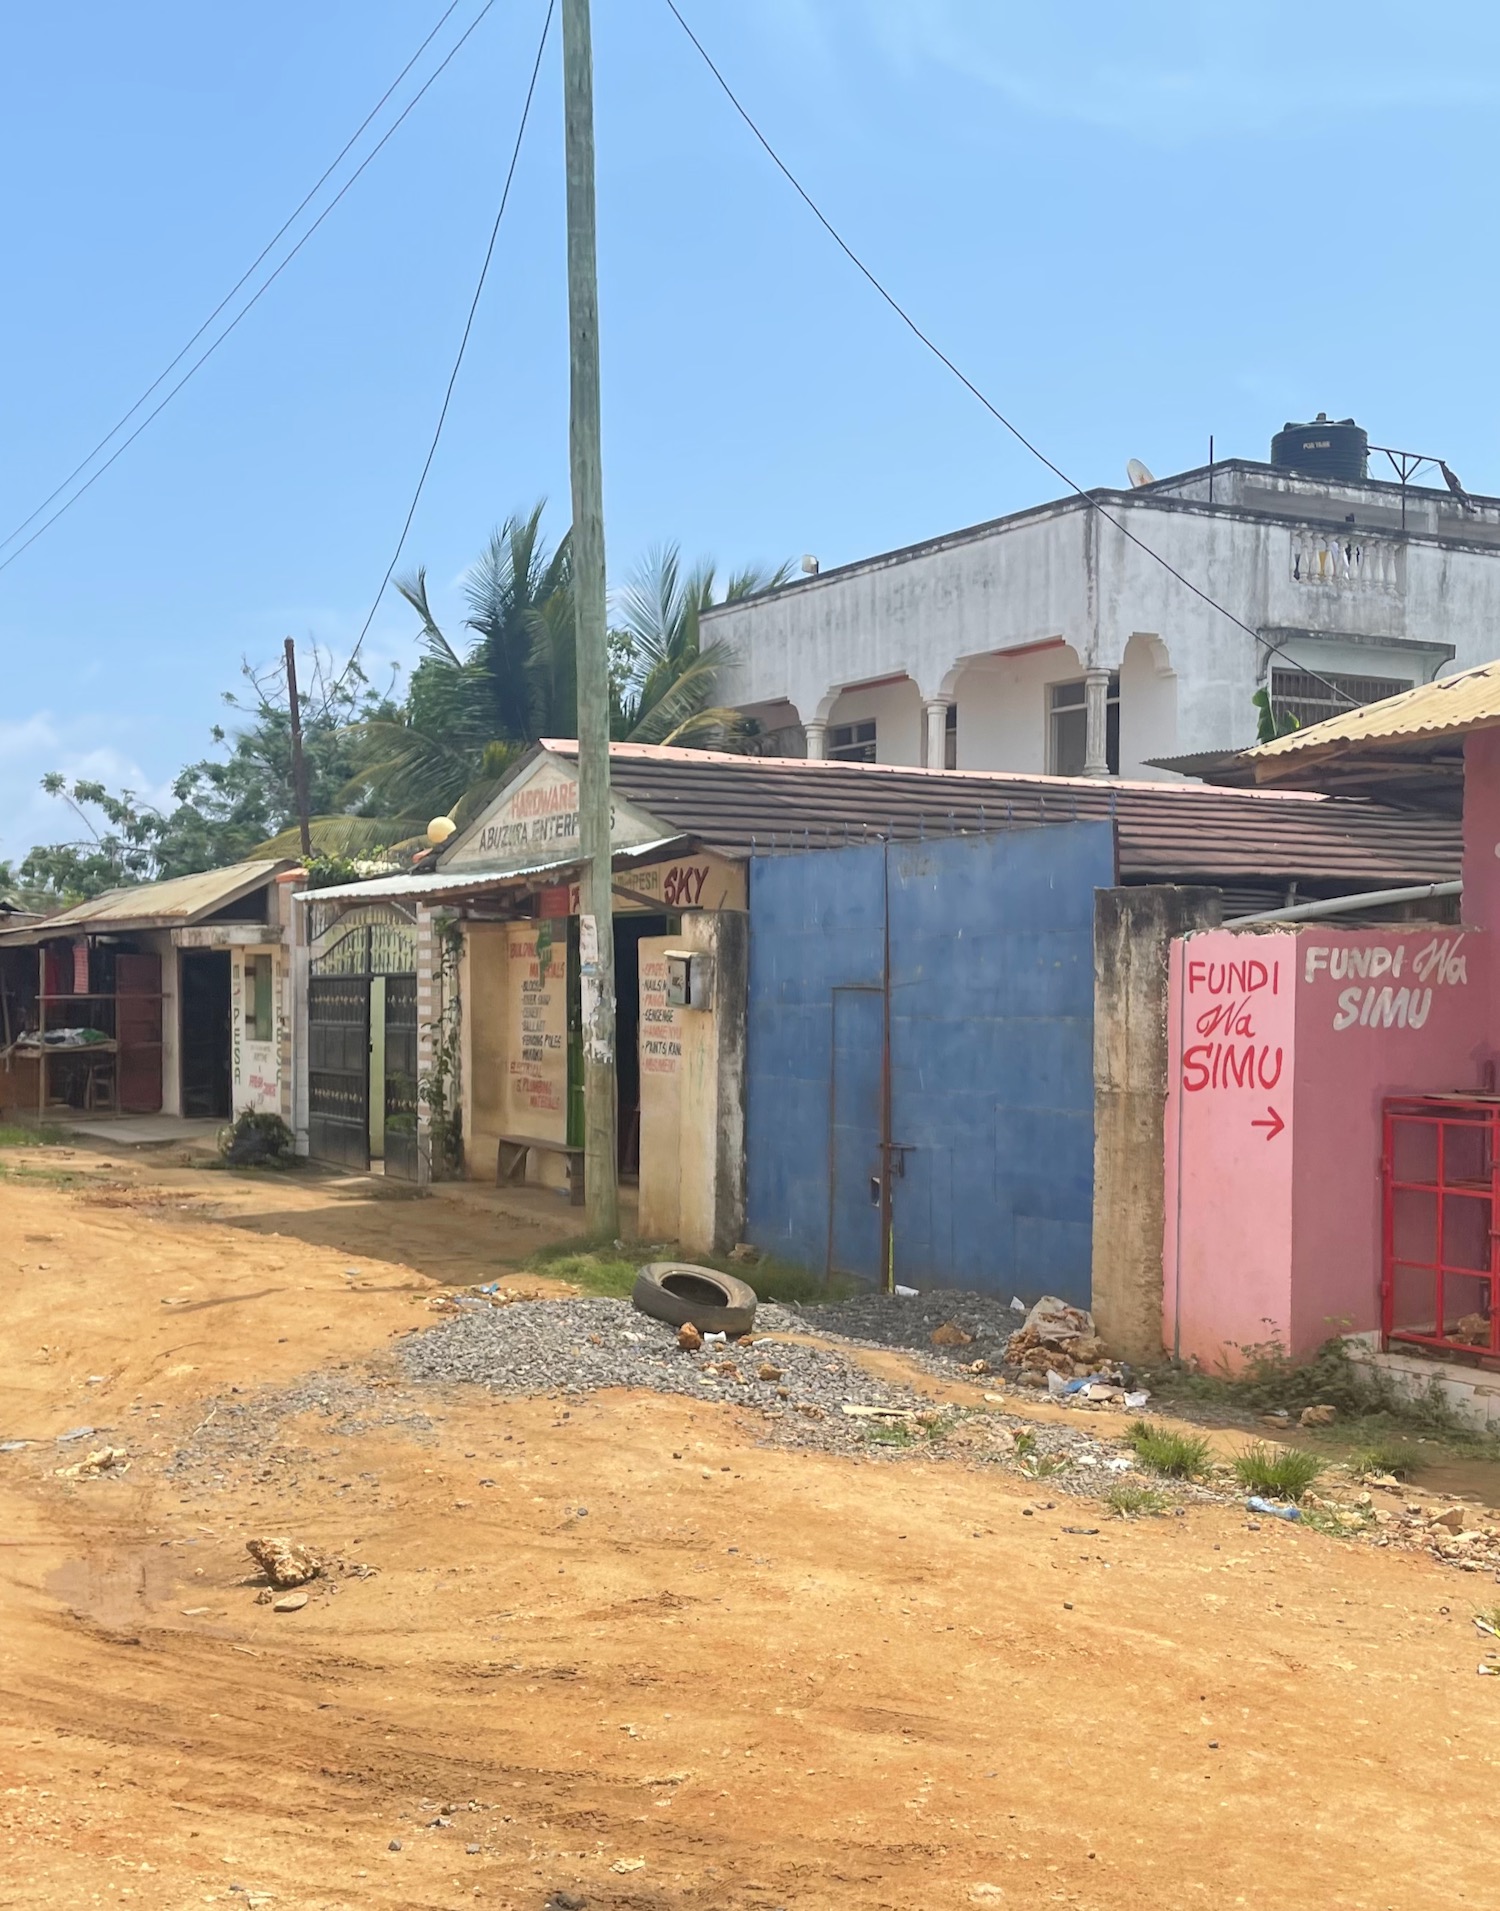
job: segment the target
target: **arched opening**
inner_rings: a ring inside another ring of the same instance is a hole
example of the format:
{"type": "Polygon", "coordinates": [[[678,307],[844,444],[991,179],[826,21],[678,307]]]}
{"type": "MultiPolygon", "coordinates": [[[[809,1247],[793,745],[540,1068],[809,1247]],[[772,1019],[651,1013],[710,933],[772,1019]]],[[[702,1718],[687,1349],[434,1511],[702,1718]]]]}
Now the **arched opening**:
{"type": "Polygon", "coordinates": [[[1053,687],[1081,682],[1084,666],[1075,648],[1060,639],[1020,650],[971,660],[956,678],[958,768],[1045,774],[1053,770],[1060,749],[1067,750],[1070,718],[1066,708],[1053,712],[1053,687]]]}
{"type": "Polygon", "coordinates": [[[923,760],[923,708],[917,684],[903,675],[845,688],[836,695],[827,718],[825,754],[829,759],[919,766],[923,760]]]}
{"type": "Polygon", "coordinates": [[[1177,680],[1166,645],[1154,634],[1135,632],[1128,641],[1120,667],[1120,769],[1123,776],[1150,779],[1171,779],[1173,773],[1151,768],[1148,759],[1173,756],[1177,751],[1177,680]]]}

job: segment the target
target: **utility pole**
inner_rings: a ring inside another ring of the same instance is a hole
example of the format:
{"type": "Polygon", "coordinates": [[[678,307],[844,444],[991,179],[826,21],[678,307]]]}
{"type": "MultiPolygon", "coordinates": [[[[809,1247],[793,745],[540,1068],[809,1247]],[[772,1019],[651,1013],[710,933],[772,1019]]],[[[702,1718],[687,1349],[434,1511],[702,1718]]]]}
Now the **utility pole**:
{"type": "Polygon", "coordinates": [[[613,929],[605,556],[603,518],[590,0],[562,0],[568,283],[570,326],[570,458],[572,501],[572,584],[575,610],[580,847],[583,864],[579,937],[585,1124],[585,1198],[589,1233],[608,1240],[618,1236],[616,1034],[613,929]]]}
{"type": "Polygon", "coordinates": [[[299,696],[296,673],[294,639],[289,635],[284,642],[286,677],[289,705],[294,791],[300,828],[301,853],[304,861],[310,860],[312,853],[308,788],[302,736],[299,696]]]}

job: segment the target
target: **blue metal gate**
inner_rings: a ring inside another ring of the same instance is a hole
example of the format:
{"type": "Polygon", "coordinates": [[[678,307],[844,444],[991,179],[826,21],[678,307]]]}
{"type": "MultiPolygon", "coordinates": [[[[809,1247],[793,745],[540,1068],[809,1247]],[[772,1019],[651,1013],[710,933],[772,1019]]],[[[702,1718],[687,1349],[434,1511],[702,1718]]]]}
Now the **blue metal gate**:
{"type": "Polygon", "coordinates": [[[754,858],[751,867],[751,944],[747,1076],[748,1237],[778,1257],[878,1284],[884,1280],[1034,1295],[1049,1291],[1087,1305],[1090,1281],[1093,1144],[1093,891],[1116,882],[1113,825],[1101,821],[928,841],[754,858]]]}

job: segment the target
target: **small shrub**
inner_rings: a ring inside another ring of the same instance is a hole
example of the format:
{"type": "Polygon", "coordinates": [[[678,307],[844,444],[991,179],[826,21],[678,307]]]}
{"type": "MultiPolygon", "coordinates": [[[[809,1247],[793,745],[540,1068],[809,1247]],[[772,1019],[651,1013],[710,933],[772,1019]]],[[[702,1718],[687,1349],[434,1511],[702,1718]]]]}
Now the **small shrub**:
{"type": "Polygon", "coordinates": [[[290,1168],[296,1164],[295,1141],[291,1130],[279,1115],[246,1109],[220,1135],[219,1150],[226,1165],[237,1167],[263,1166],[277,1168],[290,1168]]]}
{"type": "Polygon", "coordinates": [[[1112,1485],[1104,1494],[1104,1502],[1111,1512],[1122,1518],[1162,1514],[1166,1511],[1169,1503],[1166,1497],[1159,1489],[1134,1482],[1120,1481],[1112,1485]]]}
{"type": "Polygon", "coordinates": [[[49,1124],[33,1125],[0,1123],[0,1148],[54,1145],[64,1142],[66,1138],[66,1130],[49,1124]]]}
{"type": "Polygon", "coordinates": [[[1014,1450],[1018,1460],[1025,1461],[1037,1455],[1038,1445],[1035,1434],[1026,1430],[1021,1430],[1014,1435],[1014,1450]]]}
{"type": "Polygon", "coordinates": [[[915,1437],[912,1429],[904,1423],[875,1421],[867,1426],[866,1439],[873,1444],[903,1448],[911,1445],[915,1437]]]}
{"type": "Polygon", "coordinates": [[[1210,1448],[1207,1438],[1179,1433],[1162,1425],[1141,1420],[1133,1423],[1127,1431],[1127,1438],[1139,1462],[1156,1472],[1170,1477],[1191,1478],[1204,1471],[1208,1465],[1210,1448]]]}
{"type": "Polygon", "coordinates": [[[1351,1469],[1357,1476],[1386,1475],[1401,1480],[1407,1479],[1421,1465],[1423,1457],[1417,1447],[1408,1442],[1390,1439],[1376,1439],[1363,1446],[1351,1455],[1349,1463],[1351,1469]]]}
{"type": "Polygon", "coordinates": [[[1233,1468],[1236,1478],[1247,1490],[1270,1497],[1298,1501],[1323,1471],[1323,1463],[1316,1455],[1295,1447],[1278,1447],[1257,1440],[1234,1459],[1233,1468]]]}

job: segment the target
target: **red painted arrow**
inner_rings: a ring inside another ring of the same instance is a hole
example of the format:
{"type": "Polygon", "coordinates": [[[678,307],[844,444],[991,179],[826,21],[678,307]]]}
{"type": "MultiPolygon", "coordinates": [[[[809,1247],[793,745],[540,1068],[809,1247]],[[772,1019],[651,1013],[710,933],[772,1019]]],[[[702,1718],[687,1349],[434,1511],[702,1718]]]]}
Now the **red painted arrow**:
{"type": "Polygon", "coordinates": [[[1268,1105],[1268,1113],[1269,1119],[1253,1120],[1250,1125],[1257,1128],[1265,1128],[1267,1132],[1266,1136],[1267,1142],[1275,1138],[1285,1127],[1285,1122],[1273,1106],[1268,1105]]]}

